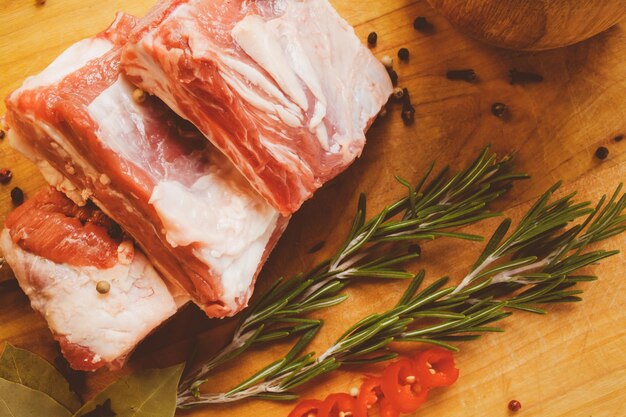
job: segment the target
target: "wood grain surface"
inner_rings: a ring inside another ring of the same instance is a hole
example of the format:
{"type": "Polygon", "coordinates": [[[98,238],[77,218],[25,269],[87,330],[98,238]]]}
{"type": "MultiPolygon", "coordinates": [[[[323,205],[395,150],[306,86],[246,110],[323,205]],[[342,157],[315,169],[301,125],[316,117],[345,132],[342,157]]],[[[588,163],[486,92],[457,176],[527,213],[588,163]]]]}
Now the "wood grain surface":
{"type": "MultiPolygon", "coordinates": [[[[533,175],[533,179],[519,184],[498,206],[517,219],[528,203],[561,178],[569,189],[579,189],[582,198],[595,198],[614,189],[626,176],[626,140],[617,143],[613,138],[626,132],[626,31],[619,25],[590,40],[565,49],[539,53],[509,52],[480,44],[459,33],[423,1],[403,0],[368,1],[330,0],[364,39],[371,30],[379,34],[376,56],[393,55],[401,46],[411,49],[410,63],[396,63],[401,85],[409,88],[416,111],[416,124],[404,127],[398,107],[391,104],[388,115],[373,125],[364,154],[345,174],[322,189],[298,212],[263,271],[258,287],[264,287],[277,277],[305,270],[334,251],[346,232],[360,191],[368,193],[372,213],[404,194],[393,180],[395,174],[414,181],[431,160],[458,167],[470,160],[488,142],[500,153],[516,152],[520,168],[533,175]],[[510,68],[539,72],[546,78],[542,84],[510,85],[507,79],[510,68]],[[447,81],[446,70],[472,67],[479,74],[477,83],[447,81]],[[434,24],[435,32],[426,36],[411,28],[415,16],[425,16],[434,24]],[[509,104],[511,116],[503,120],[490,114],[491,105],[497,101],[509,104]],[[599,145],[609,148],[609,157],[601,162],[592,156],[599,145]],[[309,255],[309,249],[320,242],[326,242],[321,251],[309,255]]],[[[529,417],[576,416],[623,417],[626,398],[626,284],[624,255],[618,255],[593,270],[601,276],[601,281],[583,286],[586,291],[584,303],[551,308],[548,317],[519,313],[502,324],[508,331],[462,345],[458,360],[462,376],[455,386],[435,392],[419,416],[508,416],[507,401],[517,398],[524,406],[518,414],[529,417]]],[[[67,46],[106,27],[117,9],[140,15],[153,3],[147,0],[110,1],[50,0],[41,8],[34,1],[0,0],[0,96],[4,97],[28,76],[41,70],[67,46]]],[[[201,356],[213,353],[229,335],[233,320],[207,320],[193,306],[184,310],[141,344],[124,372],[143,367],[163,366],[184,360],[196,343],[201,356]]],[[[42,319],[30,309],[27,299],[12,280],[0,284],[0,342],[7,341],[54,359],[59,353],[42,319]]],[[[327,325],[311,347],[318,352],[328,346],[347,324],[371,312],[383,310],[395,303],[406,283],[363,282],[348,289],[350,300],[321,314],[327,325]]],[[[467,270],[482,244],[440,240],[423,245],[424,258],[419,265],[427,269],[430,281],[444,274],[458,280],[467,270]]],[[[9,188],[20,185],[28,196],[44,183],[34,167],[8,148],[7,143],[0,143],[0,166],[14,169],[13,183],[0,186],[0,221],[11,209],[9,188]]],[[[215,373],[210,385],[213,390],[225,389],[286,351],[286,344],[259,349],[215,373]]],[[[291,406],[251,400],[240,404],[201,409],[180,414],[188,416],[286,416],[291,406]]],[[[308,385],[301,394],[319,398],[332,391],[348,391],[368,369],[349,369],[308,385]]],[[[87,377],[82,392],[87,398],[121,374],[99,371],[87,377]]],[[[494,221],[471,227],[472,231],[487,234],[494,228],[494,221]]],[[[626,249],[625,237],[607,242],[606,248],[626,249]]],[[[1,276],[11,277],[5,266],[1,276]]]]}
{"type": "Polygon", "coordinates": [[[589,38],[613,26],[626,15],[626,2],[622,0],[516,0],[512,1],[492,0],[428,0],[428,2],[458,28],[470,36],[496,46],[519,50],[545,50],[570,45],[589,38]]]}

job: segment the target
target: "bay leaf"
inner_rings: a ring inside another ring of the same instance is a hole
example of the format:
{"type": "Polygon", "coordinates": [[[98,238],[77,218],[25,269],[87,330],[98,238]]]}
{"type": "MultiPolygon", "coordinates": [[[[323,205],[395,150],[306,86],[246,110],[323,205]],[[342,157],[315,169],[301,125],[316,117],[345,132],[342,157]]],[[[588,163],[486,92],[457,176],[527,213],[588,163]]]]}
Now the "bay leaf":
{"type": "Polygon", "coordinates": [[[73,413],[81,406],[81,403],[76,395],[70,389],[69,384],[66,380],[56,369],[56,368],[44,359],[33,353],[23,349],[17,348],[7,343],[0,359],[0,378],[28,387],[34,390],[43,392],[73,413]]]}
{"type": "Polygon", "coordinates": [[[23,385],[0,378],[0,417],[71,417],[71,412],[49,396],[42,392],[35,390],[23,385]]]}
{"type": "Polygon", "coordinates": [[[86,417],[106,406],[108,411],[117,417],[173,417],[176,410],[176,400],[178,384],[185,364],[169,367],[171,368],[145,370],[136,372],[128,376],[122,378],[110,385],[85,404],[75,413],[74,417],[86,417]]]}

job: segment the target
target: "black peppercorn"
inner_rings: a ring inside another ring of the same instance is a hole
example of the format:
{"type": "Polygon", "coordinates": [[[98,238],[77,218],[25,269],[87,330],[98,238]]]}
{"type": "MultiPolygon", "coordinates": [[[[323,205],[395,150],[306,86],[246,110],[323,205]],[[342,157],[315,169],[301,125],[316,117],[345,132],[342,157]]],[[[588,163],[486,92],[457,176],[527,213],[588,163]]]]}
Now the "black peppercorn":
{"type": "Polygon", "coordinates": [[[11,170],[2,168],[4,169],[0,169],[0,184],[4,184],[2,185],[8,184],[11,180],[13,176],[13,174],[11,170]]]}
{"type": "Polygon", "coordinates": [[[399,48],[398,54],[397,54],[400,60],[404,61],[408,61],[410,56],[410,53],[408,49],[406,48],[401,48],[400,50],[399,48]]]}
{"type": "Polygon", "coordinates": [[[11,199],[14,205],[17,206],[21,205],[24,201],[24,194],[22,190],[18,187],[14,187],[11,191],[10,196],[11,194],[11,199]]]}
{"type": "Polygon", "coordinates": [[[534,73],[518,71],[517,69],[513,69],[509,71],[510,77],[510,84],[514,85],[515,84],[519,84],[538,83],[543,81],[544,79],[542,75],[534,73]]]}
{"type": "Polygon", "coordinates": [[[602,147],[598,147],[595,153],[595,155],[598,159],[603,160],[607,158],[609,154],[609,151],[607,147],[601,146],[602,147]]]}
{"type": "Polygon", "coordinates": [[[414,20],[413,25],[414,29],[420,32],[425,33],[430,33],[432,32],[434,28],[432,24],[424,17],[420,16],[421,17],[418,17],[414,20]]]}
{"type": "Polygon", "coordinates": [[[508,405],[509,410],[513,412],[516,412],[520,410],[521,408],[521,404],[519,401],[515,400],[511,400],[508,405]]]}
{"type": "Polygon", "coordinates": [[[5,131],[1,129],[0,130],[0,140],[4,139],[5,137],[5,131]]]}
{"type": "Polygon", "coordinates": [[[396,71],[390,68],[387,69],[387,70],[391,80],[392,84],[394,87],[397,86],[398,82],[398,75],[396,71]]]}
{"type": "Polygon", "coordinates": [[[377,43],[378,36],[376,32],[371,32],[368,36],[367,41],[370,46],[375,46],[377,43]]]}
{"type": "Polygon", "coordinates": [[[473,82],[477,80],[477,75],[473,69],[463,69],[461,70],[452,70],[448,71],[446,75],[449,80],[458,80],[470,82],[473,82]]]}
{"type": "Polygon", "coordinates": [[[612,139],[616,142],[619,142],[623,140],[625,135],[621,134],[616,136],[612,139]]]}
{"type": "Polygon", "coordinates": [[[403,91],[403,104],[401,117],[405,125],[410,125],[414,123],[415,110],[411,102],[409,93],[408,89],[404,88],[403,91]]]}
{"type": "Polygon", "coordinates": [[[491,110],[492,114],[497,117],[499,118],[503,118],[507,112],[509,107],[505,104],[500,102],[497,102],[492,105],[491,110]]]}

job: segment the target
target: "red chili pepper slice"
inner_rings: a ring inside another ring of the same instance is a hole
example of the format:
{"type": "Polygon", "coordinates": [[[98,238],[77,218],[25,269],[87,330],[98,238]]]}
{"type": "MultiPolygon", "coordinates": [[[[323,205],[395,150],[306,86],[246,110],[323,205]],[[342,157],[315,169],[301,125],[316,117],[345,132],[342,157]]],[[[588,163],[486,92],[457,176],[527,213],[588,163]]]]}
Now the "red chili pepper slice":
{"type": "Polygon", "coordinates": [[[428,393],[428,389],[422,386],[420,381],[416,374],[414,363],[408,359],[403,359],[387,367],[383,374],[381,389],[384,395],[397,410],[403,413],[410,413],[415,411],[426,401],[428,393]]]}
{"type": "Polygon", "coordinates": [[[380,387],[382,382],[381,378],[373,377],[369,377],[363,381],[362,385],[361,385],[357,399],[357,406],[355,414],[355,417],[367,417],[369,409],[379,402],[382,396],[382,392],[380,387]]]}
{"type": "Polygon", "coordinates": [[[459,370],[456,368],[452,352],[441,348],[433,348],[420,353],[415,360],[415,367],[419,378],[426,387],[442,387],[452,385],[459,378],[459,370]]]}
{"type": "Polygon", "coordinates": [[[348,394],[344,393],[337,393],[328,395],[318,410],[318,417],[339,417],[341,412],[355,414],[357,407],[356,399],[348,394]]]}
{"type": "Polygon", "coordinates": [[[319,411],[321,404],[322,406],[322,401],[316,400],[312,400],[304,400],[298,403],[296,407],[291,411],[288,417],[306,417],[319,416],[319,411]]]}
{"type": "Polygon", "coordinates": [[[389,399],[388,399],[384,397],[380,399],[380,417],[399,417],[400,413],[394,404],[391,403],[389,399]]]}

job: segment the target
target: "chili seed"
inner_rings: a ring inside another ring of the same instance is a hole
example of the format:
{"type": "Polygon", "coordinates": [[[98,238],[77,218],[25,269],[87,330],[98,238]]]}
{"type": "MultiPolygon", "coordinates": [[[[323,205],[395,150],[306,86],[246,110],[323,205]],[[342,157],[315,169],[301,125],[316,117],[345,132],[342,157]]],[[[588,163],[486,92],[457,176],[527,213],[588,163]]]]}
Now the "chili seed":
{"type": "Polygon", "coordinates": [[[392,82],[393,87],[397,86],[398,82],[398,75],[396,71],[392,69],[388,68],[388,73],[392,82]]]}
{"type": "Polygon", "coordinates": [[[400,60],[404,61],[408,61],[410,57],[410,53],[408,49],[406,48],[401,48],[400,50],[399,48],[398,54],[397,54],[400,60]]]}
{"type": "Polygon", "coordinates": [[[97,292],[101,294],[106,294],[110,292],[111,286],[109,282],[107,281],[102,280],[97,282],[96,287],[97,292]]]}
{"type": "Polygon", "coordinates": [[[4,130],[0,130],[0,140],[5,138],[5,134],[6,135],[4,130]]]}
{"type": "Polygon", "coordinates": [[[473,69],[463,69],[461,70],[452,70],[448,71],[446,75],[449,80],[458,80],[470,82],[473,82],[477,80],[477,75],[473,69]]]}
{"type": "Polygon", "coordinates": [[[414,29],[420,32],[424,33],[428,33],[432,32],[434,28],[432,24],[424,17],[420,16],[421,17],[418,17],[414,20],[413,25],[414,29]]]}
{"type": "Polygon", "coordinates": [[[374,46],[377,44],[378,36],[376,32],[371,32],[368,36],[367,41],[370,46],[374,46]]]}
{"type": "Polygon", "coordinates": [[[14,205],[17,206],[21,205],[24,201],[24,193],[21,188],[17,187],[14,187],[11,191],[10,196],[11,194],[11,199],[14,205]]]}
{"type": "Polygon", "coordinates": [[[623,140],[625,135],[621,134],[616,136],[612,139],[616,142],[619,142],[623,140]]]}
{"type": "Polygon", "coordinates": [[[609,151],[607,147],[601,146],[602,147],[598,147],[595,153],[595,155],[598,159],[603,160],[607,158],[609,154],[609,151]]]}
{"type": "Polygon", "coordinates": [[[509,410],[513,412],[516,412],[520,410],[522,406],[520,402],[516,400],[511,400],[508,405],[509,410]]]}
{"type": "Polygon", "coordinates": [[[516,69],[509,70],[510,78],[510,84],[514,85],[515,84],[519,84],[538,83],[543,81],[544,79],[542,75],[530,72],[523,72],[516,69]]]}
{"type": "Polygon", "coordinates": [[[393,66],[393,60],[390,56],[386,55],[384,55],[381,60],[382,63],[386,68],[391,69],[393,66]]]}
{"type": "Polygon", "coordinates": [[[7,169],[0,169],[0,184],[6,185],[10,182],[13,176],[13,174],[11,170],[7,169]]]}
{"type": "Polygon", "coordinates": [[[506,104],[499,102],[497,102],[492,105],[491,110],[492,114],[497,117],[502,118],[504,117],[508,110],[508,106],[506,104]]]}

